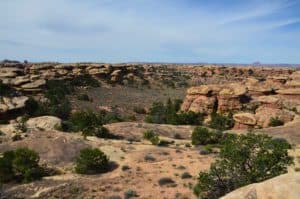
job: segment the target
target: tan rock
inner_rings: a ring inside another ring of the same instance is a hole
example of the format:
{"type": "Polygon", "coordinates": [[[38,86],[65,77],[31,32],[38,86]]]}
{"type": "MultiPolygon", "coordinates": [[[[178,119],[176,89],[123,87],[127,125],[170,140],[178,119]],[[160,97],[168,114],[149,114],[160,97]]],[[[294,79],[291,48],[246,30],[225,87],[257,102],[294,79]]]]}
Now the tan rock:
{"type": "Polygon", "coordinates": [[[266,107],[262,106],[264,107],[259,107],[256,111],[255,118],[256,116],[257,121],[257,125],[264,128],[269,127],[270,119],[273,118],[277,118],[281,120],[285,123],[292,121],[295,115],[293,112],[276,108],[266,107]]]}
{"type": "Polygon", "coordinates": [[[251,125],[252,126],[256,125],[256,119],[254,114],[248,113],[237,113],[239,114],[235,114],[233,117],[233,119],[237,122],[241,124],[251,125]]]}
{"type": "Polygon", "coordinates": [[[48,116],[40,116],[42,117],[30,118],[26,123],[27,127],[31,129],[37,129],[50,130],[54,130],[59,127],[61,126],[61,119],[57,118],[58,117],[48,116]]]}
{"type": "Polygon", "coordinates": [[[258,101],[262,103],[269,104],[275,104],[279,102],[279,99],[277,97],[271,96],[260,96],[257,98],[257,102],[258,101]]]}
{"type": "Polygon", "coordinates": [[[206,95],[212,91],[212,88],[207,85],[201,85],[203,86],[193,87],[192,87],[187,90],[187,94],[190,95],[206,95]]]}
{"type": "Polygon", "coordinates": [[[291,88],[289,89],[281,89],[276,91],[276,93],[283,95],[300,95],[300,88],[291,88]]]}
{"type": "Polygon", "coordinates": [[[37,80],[33,82],[25,84],[20,87],[23,89],[34,89],[39,88],[45,85],[46,83],[47,82],[43,79],[38,79],[40,80],[37,80]]]}
{"type": "Polygon", "coordinates": [[[30,78],[27,76],[19,76],[15,78],[11,81],[11,83],[12,85],[17,86],[30,82],[30,78]]]}
{"type": "Polygon", "coordinates": [[[300,172],[295,172],[297,173],[292,173],[286,174],[267,180],[263,182],[252,184],[249,185],[238,189],[228,194],[221,198],[222,199],[293,199],[300,198],[300,172]]]}

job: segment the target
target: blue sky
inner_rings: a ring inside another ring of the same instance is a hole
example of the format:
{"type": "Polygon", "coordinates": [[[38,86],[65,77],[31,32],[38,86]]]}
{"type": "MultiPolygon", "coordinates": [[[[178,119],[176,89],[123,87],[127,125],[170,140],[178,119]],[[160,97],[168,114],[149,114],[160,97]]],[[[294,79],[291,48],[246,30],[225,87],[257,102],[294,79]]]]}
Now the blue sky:
{"type": "Polygon", "coordinates": [[[300,0],[183,0],[47,0],[0,0],[0,59],[8,58],[17,60],[74,62],[79,61],[118,62],[138,61],[155,62],[200,62],[223,63],[251,63],[258,60],[264,63],[300,63],[300,0]]]}

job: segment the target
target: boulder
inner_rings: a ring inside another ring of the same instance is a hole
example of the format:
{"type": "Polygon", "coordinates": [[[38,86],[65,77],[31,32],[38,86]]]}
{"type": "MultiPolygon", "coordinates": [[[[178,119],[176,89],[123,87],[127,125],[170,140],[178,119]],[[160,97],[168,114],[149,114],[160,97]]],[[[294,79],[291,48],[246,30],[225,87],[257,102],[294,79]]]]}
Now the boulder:
{"type": "Polygon", "coordinates": [[[254,114],[250,113],[237,113],[239,114],[235,114],[233,117],[234,120],[239,123],[242,124],[253,126],[257,125],[256,124],[256,119],[254,114]]]}
{"type": "Polygon", "coordinates": [[[42,117],[31,118],[27,121],[26,122],[27,127],[30,129],[36,129],[51,130],[55,130],[57,128],[61,127],[62,120],[56,117],[52,116],[40,116],[42,117]]]}
{"type": "Polygon", "coordinates": [[[257,102],[258,101],[264,104],[275,104],[279,102],[279,99],[277,97],[273,96],[260,96],[257,98],[257,102]]]}
{"type": "Polygon", "coordinates": [[[228,194],[221,198],[222,199],[263,199],[293,199],[300,198],[300,172],[295,172],[297,173],[291,173],[282,175],[262,182],[248,185],[244,187],[238,189],[228,194]]]}

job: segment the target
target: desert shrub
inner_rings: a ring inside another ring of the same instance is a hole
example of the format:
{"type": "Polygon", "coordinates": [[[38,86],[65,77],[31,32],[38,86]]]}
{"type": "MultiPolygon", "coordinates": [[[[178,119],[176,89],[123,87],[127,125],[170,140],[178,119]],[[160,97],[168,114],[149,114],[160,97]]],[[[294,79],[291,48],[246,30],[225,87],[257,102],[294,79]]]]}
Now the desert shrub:
{"type": "Polygon", "coordinates": [[[172,178],[168,177],[162,177],[164,178],[160,178],[158,182],[160,186],[170,185],[174,185],[175,183],[175,182],[172,178]]]}
{"type": "Polygon", "coordinates": [[[99,127],[89,127],[82,130],[82,133],[84,137],[89,136],[95,136],[99,138],[105,138],[110,139],[117,138],[117,137],[110,133],[108,129],[102,126],[97,126],[99,127]]]}
{"type": "Polygon", "coordinates": [[[137,106],[133,108],[133,111],[138,114],[146,114],[146,111],[144,107],[141,107],[137,106]]]}
{"type": "Polygon", "coordinates": [[[1,79],[0,81],[0,96],[9,96],[14,94],[15,90],[7,85],[2,83],[1,79]]]}
{"type": "Polygon", "coordinates": [[[89,101],[90,99],[88,95],[86,94],[81,94],[77,96],[77,100],[84,101],[89,101]]]}
{"type": "Polygon", "coordinates": [[[128,199],[136,197],[138,197],[138,196],[137,192],[131,189],[130,189],[124,192],[124,199],[128,199]]]}
{"type": "Polygon", "coordinates": [[[102,124],[101,121],[97,115],[91,111],[79,111],[81,112],[76,112],[71,115],[69,120],[73,125],[74,131],[82,131],[86,129],[96,127],[102,124]]]}
{"type": "Polygon", "coordinates": [[[14,141],[18,141],[22,140],[22,137],[20,133],[16,133],[11,137],[12,141],[16,142],[14,141]]]}
{"type": "Polygon", "coordinates": [[[151,161],[152,162],[156,160],[156,158],[149,154],[147,154],[144,156],[144,160],[147,161],[151,161]]]}
{"type": "Polygon", "coordinates": [[[193,130],[192,137],[192,144],[194,145],[198,145],[215,144],[221,142],[221,140],[223,137],[223,136],[222,132],[218,131],[211,131],[204,127],[197,127],[193,130]]]}
{"type": "Polygon", "coordinates": [[[5,183],[13,180],[14,179],[13,164],[12,165],[15,155],[14,151],[7,151],[3,153],[2,157],[0,157],[0,183],[5,183]]]}
{"type": "Polygon", "coordinates": [[[192,178],[192,176],[189,172],[185,172],[181,175],[181,179],[187,179],[192,178]]]}
{"type": "Polygon", "coordinates": [[[87,148],[81,150],[79,155],[76,159],[76,165],[75,170],[77,173],[84,174],[94,174],[106,172],[109,168],[109,159],[102,151],[98,149],[87,148]]]}
{"type": "Polygon", "coordinates": [[[202,113],[186,112],[188,113],[180,112],[178,114],[178,110],[179,112],[182,101],[180,100],[175,100],[173,101],[169,99],[166,104],[165,104],[161,102],[154,102],[149,110],[149,113],[146,118],[145,121],[149,123],[167,124],[182,125],[201,125],[204,119],[203,115],[202,113]]]}
{"type": "Polygon", "coordinates": [[[284,122],[277,117],[273,118],[275,117],[271,117],[270,119],[269,126],[273,127],[280,126],[284,125],[284,122]]]}
{"type": "Polygon", "coordinates": [[[218,198],[233,190],[246,185],[263,181],[287,172],[287,166],[293,163],[292,158],[288,156],[288,150],[292,146],[287,142],[274,140],[270,137],[266,135],[258,135],[251,133],[246,135],[234,136],[228,136],[224,142],[220,152],[219,157],[211,166],[209,172],[200,172],[198,179],[198,183],[194,188],[194,193],[200,198],[218,198]]]}
{"type": "Polygon", "coordinates": [[[231,129],[234,125],[234,121],[232,115],[232,114],[225,115],[221,115],[215,112],[211,114],[211,120],[209,124],[209,127],[215,129],[222,130],[226,130],[231,129]]]}
{"type": "Polygon", "coordinates": [[[88,74],[83,74],[85,75],[77,76],[70,81],[70,85],[73,86],[77,87],[81,86],[90,87],[99,87],[101,86],[100,82],[90,75],[88,74]]]}
{"type": "Polygon", "coordinates": [[[3,157],[0,158],[0,182],[3,183],[8,182],[13,180],[25,182],[29,182],[40,178],[44,175],[45,175],[43,168],[39,166],[39,155],[34,151],[27,148],[19,148],[14,151],[8,151],[4,152],[3,157]]]}
{"type": "Polygon", "coordinates": [[[145,139],[149,141],[154,145],[158,145],[160,142],[159,136],[156,134],[151,130],[148,130],[144,132],[143,137],[145,139]]]}

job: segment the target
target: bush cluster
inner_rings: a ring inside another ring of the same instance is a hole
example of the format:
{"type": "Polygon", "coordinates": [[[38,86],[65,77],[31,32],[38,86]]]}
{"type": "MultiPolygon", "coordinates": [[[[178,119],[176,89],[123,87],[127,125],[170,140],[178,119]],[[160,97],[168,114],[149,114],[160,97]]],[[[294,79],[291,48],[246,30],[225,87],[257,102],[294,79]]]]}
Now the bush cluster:
{"type": "Polygon", "coordinates": [[[180,100],[176,100],[172,101],[169,99],[165,105],[161,102],[157,102],[153,103],[152,107],[150,108],[149,113],[146,118],[145,121],[149,123],[167,124],[182,125],[201,125],[204,119],[204,115],[202,113],[186,112],[188,113],[179,112],[182,101],[180,100]]]}
{"type": "Polygon", "coordinates": [[[144,138],[145,139],[149,141],[154,145],[158,145],[160,142],[159,136],[156,134],[151,130],[146,130],[148,131],[145,131],[143,136],[144,138]]]}
{"type": "Polygon", "coordinates": [[[120,117],[115,113],[111,113],[104,111],[102,111],[98,114],[93,113],[95,112],[89,111],[80,111],[72,114],[67,122],[64,122],[62,126],[62,130],[67,131],[74,131],[76,132],[81,131],[84,137],[85,136],[94,136],[104,138],[118,138],[110,133],[109,130],[102,126],[103,125],[109,123],[122,121],[122,118],[120,117]]]}
{"type": "Polygon", "coordinates": [[[29,182],[40,178],[44,175],[45,175],[44,169],[40,166],[39,165],[39,155],[34,151],[27,148],[19,148],[14,151],[6,151],[0,159],[0,183],[4,183],[12,181],[27,182],[29,182]]]}
{"type": "Polygon", "coordinates": [[[220,130],[222,131],[231,129],[234,125],[233,115],[230,113],[227,115],[222,115],[215,112],[214,111],[211,115],[211,121],[209,123],[209,127],[215,129],[220,130]]]}
{"type": "Polygon", "coordinates": [[[100,150],[96,148],[94,149],[90,148],[86,148],[81,150],[79,155],[76,160],[76,164],[75,171],[80,174],[94,174],[106,172],[109,168],[109,158],[100,150]]]}
{"type": "Polygon", "coordinates": [[[199,127],[201,126],[194,128],[192,135],[192,144],[195,145],[202,145],[213,144],[217,144],[221,142],[224,137],[223,133],[220,131],[211,131],[204,127],[199,127]]]}
{"type": "Polygon", "coordinates": [[[219,198],[229,192],[242,186],[263,181],[269,179],[287,172],[287,166],[293,163],[292,158],[288,154],[288,150],[292,146],[286,141],[273,139],[266,135],[249,133],[248,135],[232,136],[226,138],[220,152],[219,157],[216,162],[212,164],[208,172],[200,172],[197,185],[194,188],[194,193],[200,198],[210,198],[214,199],[219,198]]]}

